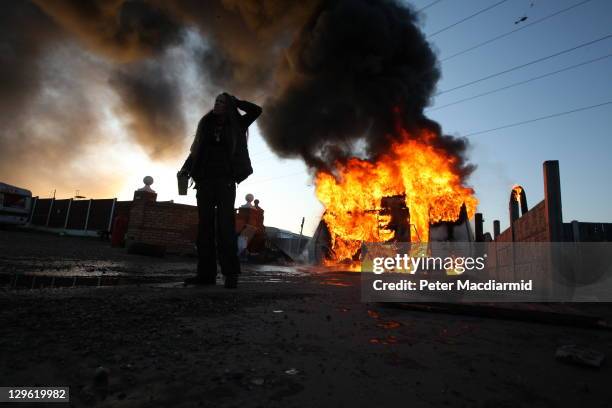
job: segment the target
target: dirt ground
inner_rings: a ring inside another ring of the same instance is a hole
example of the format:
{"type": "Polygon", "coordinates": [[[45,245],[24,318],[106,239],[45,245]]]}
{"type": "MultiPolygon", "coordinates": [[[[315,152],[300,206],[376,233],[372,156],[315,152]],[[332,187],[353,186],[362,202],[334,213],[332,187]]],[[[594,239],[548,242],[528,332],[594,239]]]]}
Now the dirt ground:
{"type": "Polygon", "coordinates": [[[563,344],[580,344],[612,356],[612,331],[403,310],[380,304],[361,303],[358,274],[322,271],[300,266],[247,266],[238,290],[225,290],[220,285],[210,288],[186,287],[178,282],[194,270],[195,258],[151,258],[128,255],[102,241],[18,231],[0,231],[0,273],[4,278],[0,291],[0,386],[70,385],[71,406],[122,407],[459,407],[612,407],[612,369],[609,361],[596,370],[556,361],[555,350],[563,344]],[[84,279],[62,287],[31,284],[31,275],[65,277],[79,276],[84,279]],[[104,277],[109,284],[88,286],[90,277],[104,277]]]}

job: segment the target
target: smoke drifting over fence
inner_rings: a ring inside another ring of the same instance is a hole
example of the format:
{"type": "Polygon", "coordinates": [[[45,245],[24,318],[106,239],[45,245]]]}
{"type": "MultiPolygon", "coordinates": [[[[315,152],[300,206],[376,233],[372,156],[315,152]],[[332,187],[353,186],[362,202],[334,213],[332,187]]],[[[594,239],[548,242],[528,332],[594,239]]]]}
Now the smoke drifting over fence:
{"type": "MultiPolygon", "coordinates": [[[[188,123],[189,111],[203,114],[215,93],[225,90],[242,98],[256,98],[265,105],[260,127],[271,148],[282,157],[302,157],[312,168],[328,168],[332,162],[358,153],[373,157],[389,147],[398,118],[406,129],[428,127],[440,135],[439,126],[422,116],[440,76],[435,56],[417,25],[417,15],[407,6],[394,1],[378,0],[292,1],[274,0],[175,1],[81,0],[33,1],[7,0],[0,5],[0,75],[4,84],[0,89],[0,172],[11,180],[22,181],[50,172],[73,183],[71,164],[79,152],[105,142],[105,114],[110,106],[130,140],[155,160],[175,159],[184,153],[185,143],[197,123],[188,123]],[[18,164],[28,161],[27,171],[18,164]]],[[[440,136],[437,142],[457,155],[464,175],[470,172],[463,159],[467,143],[461,139],[440,136]]]]}

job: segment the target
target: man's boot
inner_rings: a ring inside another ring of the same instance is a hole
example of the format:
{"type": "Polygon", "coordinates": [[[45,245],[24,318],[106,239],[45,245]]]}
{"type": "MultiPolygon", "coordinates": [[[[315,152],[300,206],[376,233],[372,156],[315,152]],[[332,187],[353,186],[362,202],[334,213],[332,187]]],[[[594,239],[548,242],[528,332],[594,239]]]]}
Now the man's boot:
{"type": "Polygon", "coordinates": [[[226,275],[225,278],[224,287],[228,289],[236,289],[238,284],[238,275],[226,275]]]}
{"type": "Polygon", "coordinates": [[[212,276],[208,276],[196,275],[197,276],[190,277],[185,279],[184,284],[188,285],[214,286],[216,283],[216,276],[210,275],[212,276]]]}

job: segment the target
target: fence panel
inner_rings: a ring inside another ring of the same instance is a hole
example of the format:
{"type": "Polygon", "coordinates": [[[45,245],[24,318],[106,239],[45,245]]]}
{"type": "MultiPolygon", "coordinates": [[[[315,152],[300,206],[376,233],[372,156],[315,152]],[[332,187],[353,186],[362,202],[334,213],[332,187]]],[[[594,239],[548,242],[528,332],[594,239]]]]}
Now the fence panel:
{"type": "Polygon", "coordinates": [[[85,229],[87,215],[87,211],[89,206],[90,200],[76,200],[73,201],[70,209],[70,213],[68,219],[67,229],[81,230],[85,229]]]}
{"type": "Polygon", "coordinates": [[[52,199],[37,199],[35,207],[31,219],[31,224],[39,226],[45,226],[46,224],[49,211],[51,205],[52,199]]]}
{"type": "Polygon", "coordinates": [[[67,212],[70,204],[70,199],[62,199],[60,200],[55,200],[51,213],[48,226],[51,228],[63,228],[65,224],[67,212]]]}
{"type": "Polygon", "coordinates": [[[111,217],[112,216],[111,212],[113,210],[115,199],[100,199],[98,200],[93,200],[92,203],[89,216],[89,220],[87,228],[88,231],[108,231],[111,217]]]}

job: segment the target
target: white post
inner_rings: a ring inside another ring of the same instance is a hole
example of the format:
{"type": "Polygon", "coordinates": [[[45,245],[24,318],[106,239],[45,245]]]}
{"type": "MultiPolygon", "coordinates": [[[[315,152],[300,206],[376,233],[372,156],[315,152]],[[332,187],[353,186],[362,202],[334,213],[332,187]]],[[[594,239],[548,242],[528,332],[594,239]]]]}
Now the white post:
{"type": "Polygon", "coordinates": [[[65,219],[64,230],[68,229],[67,228],[71,206],[73,199],[70,199],[67,210],[66,218],[65,219]]]}
{"type": "Polygon", "coordinates": [[[113,219],[113,216],[117,200],[117,198],[114,198],[113,201],[112,207],[110,212],[109,219],[108,227],[107,231],[111,232],[110,231],[112,226],[113,219]]]}
{"type": "Polygon", "coordinates": [[[87,230],[88,226],[89,219],[90,213],[91,208],[93,199],[90,199],[89,202],[86,217],[84,228],[84,230],[87,230]]]}
{"type": "Polygon", "coordinates": [[[32,222],[33,217],[35,212],[38,199],[38,196],[37,196],[35,197],[34,198],[34,202],[33,202],[28,223],[31,224],[32,222]]]}
{"type": "Polygon", "coordinates": [[[53,205],[55,201],[55,198],[52,198],[52,200],[50,204],[50,208],[49,209],[47,218],[45,227],[48,227],[52,210],[53,209],[53,205]]]}

